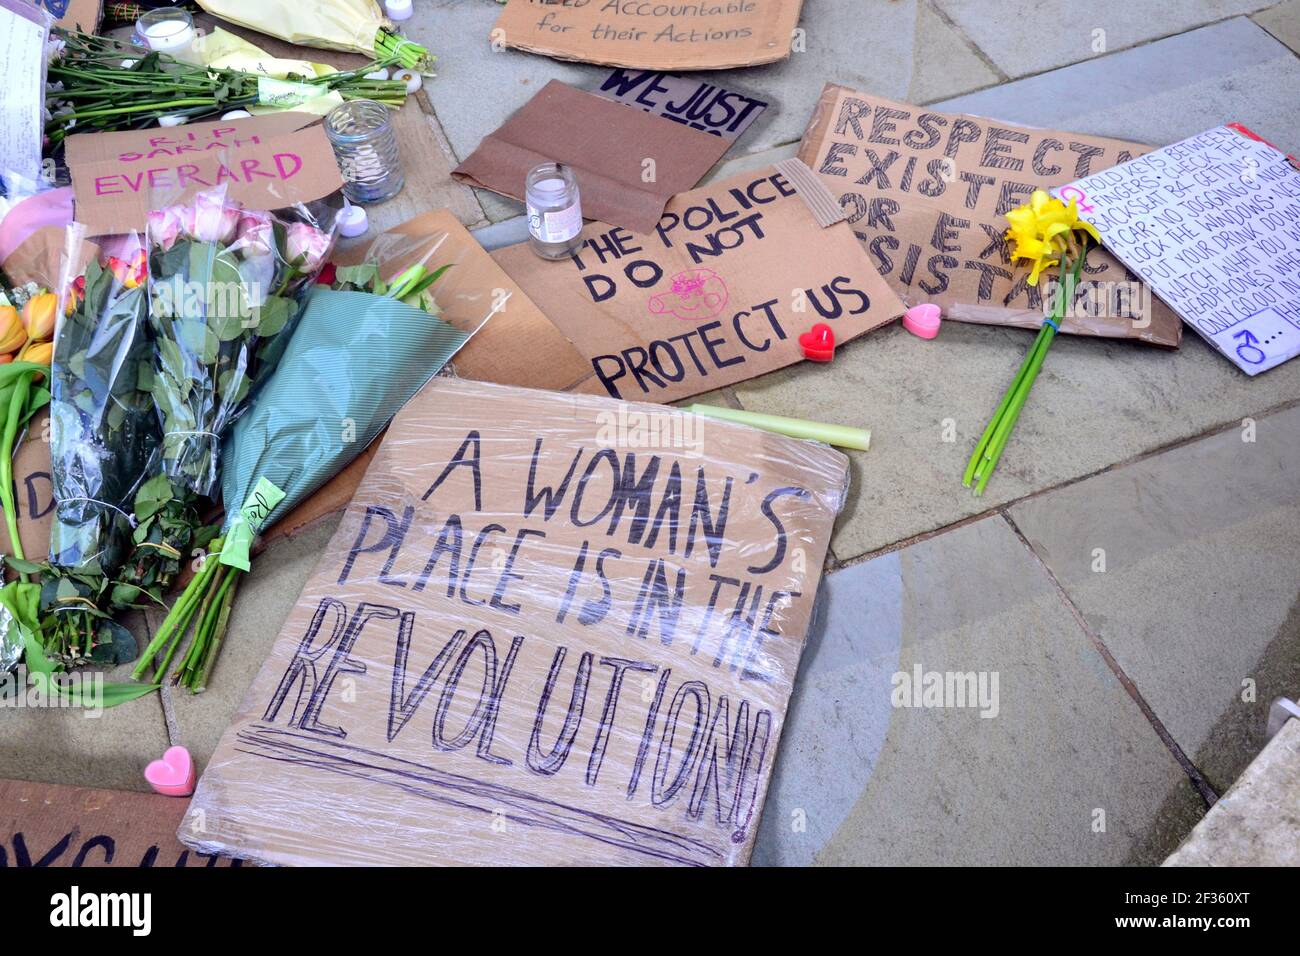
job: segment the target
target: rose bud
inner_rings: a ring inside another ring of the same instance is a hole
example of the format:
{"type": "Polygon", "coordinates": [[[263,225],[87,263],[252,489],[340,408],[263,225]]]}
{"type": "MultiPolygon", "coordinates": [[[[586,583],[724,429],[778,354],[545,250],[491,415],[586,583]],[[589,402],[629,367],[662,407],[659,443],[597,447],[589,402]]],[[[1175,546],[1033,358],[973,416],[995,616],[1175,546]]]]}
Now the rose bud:
{"type": "Polygon", "coordinates": [[[274,247],[274,230],[273,221],[269,213],[255,210],[245,210],[240,214],[236,242],[232,248],[245,258],[266,256],[271,253],[274,247]]]}
{"type": "Polygon", "coordinates": [[[147,219],[147,233],[151,241],[165,251],[170,249],[182,232],[182,218],[178,207],[170,207],[163,209],[149,211],[147,219]]]}
{"type": "Polygon", "coordinates": [[[311,273],[317,270],[323,262],[332,245],[332,237],[305,223],[295,223],[290,225],[287,231],[286,248],[286,257],[290,264],[303,273],[311,273]]]}
{"type": "Polygon", "coordinates": [[[192,227],[189,232],[197,241],[228,244],[235,234],[239,219],[239,208],[226,203],[223,197],[215,196],[210,193],[199,193],[194,198],[192,208],[192,227]]]}
{"type": "Polygon", "coordinates": [[[57,296],[49,291],[32,296],[24,305],[21,314],[22,322],[30,339],[38,341],[46,341],[52,339],[54,333],[57,308],[57,296]]]}

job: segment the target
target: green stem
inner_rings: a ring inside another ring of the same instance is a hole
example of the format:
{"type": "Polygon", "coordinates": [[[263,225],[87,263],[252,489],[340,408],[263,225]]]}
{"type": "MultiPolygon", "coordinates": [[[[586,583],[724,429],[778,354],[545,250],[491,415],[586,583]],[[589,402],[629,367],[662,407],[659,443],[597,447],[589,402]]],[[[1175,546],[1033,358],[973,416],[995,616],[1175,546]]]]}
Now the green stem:
{"type": "MultiPolygon", "coordinates": [[[[15,381],[4,425],[3,437],[0,441],[0,500],[3,504],[6,525],[13,557],[25,561],[25,555],[22,547],[18,528],[13,480],[13,463],[12,459],[15,439],[25,403],[30,392],[31,374],[19,376],[15,381]]],[[[27,576],[24,572],[20,576],[23,583],[27,583],[27,576]]]]}
{"type": "Polygon", "coordinates": [[[974,494],[980,496],[999,461],[1044,361],[1048,350],[1057,333],[1053,326],[1059,324],[1073,299],[1081,273],[1086,251],[1086,240],[1080,246],[1068,271],[1064,255],[1058,268],[1062,281],[1059,299],[1054,305],[1051,323],[1045,323],[1040,332],[1023,373],[1013,385],[1009,400],[974,472],[976,482],[974,494]]]}
{"type": "Polygon", "coordinates": [[[191,685],[191,690],[196,693],[205,690],[225,636],[234,598],[243,573],[233,568],[230,577],[230,585],[224,596],[209,650],[196,685],[191,685]]]}

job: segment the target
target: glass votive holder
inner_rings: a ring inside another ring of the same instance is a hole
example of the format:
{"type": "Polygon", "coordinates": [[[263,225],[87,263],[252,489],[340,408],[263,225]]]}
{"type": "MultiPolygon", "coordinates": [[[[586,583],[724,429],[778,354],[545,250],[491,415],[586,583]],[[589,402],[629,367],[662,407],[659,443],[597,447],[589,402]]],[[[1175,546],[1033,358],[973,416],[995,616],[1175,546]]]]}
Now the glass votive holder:
{"type": "Polygon", "coordinates": [[[526,177],[525,188],[526,211],[532,251],[543,258],[556,260],[573,256],[580,246],[583,223],[579,190],[576,177],[571,167],[557,163],[546,163],[534,167],[526,177]]]}
{"type": "Polygon", "coordinates": [[[365,204],[382,202],[395,196],[405,184],[391,112],[384,104],[369,100],[352,100],[334,107],[326,116],[324,126],[344,182],[343,192],[350,202],[365,204]]]}
{"type": "Polygon", "coordinates": [[[196,34],[191,14],[181,7],[158,7],[144,12],[136,22],[136,35],[140,43],[152,51],[165,53],[175,56],[189,49],[195,38],[196,34]]]}

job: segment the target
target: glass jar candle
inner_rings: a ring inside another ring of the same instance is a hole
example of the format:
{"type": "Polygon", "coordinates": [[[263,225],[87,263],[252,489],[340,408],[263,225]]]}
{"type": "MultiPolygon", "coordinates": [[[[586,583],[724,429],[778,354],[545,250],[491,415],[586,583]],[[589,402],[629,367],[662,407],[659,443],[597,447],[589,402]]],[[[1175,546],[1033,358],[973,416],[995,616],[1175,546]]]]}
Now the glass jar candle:
{"type": "Polygon", "coordinates": [[[576,253],[581,244],[580,235],[583,225],[578,183],[571,167],[556,163],[546,163],[533,168],[526,178],[525,193],[531,249],[538,255],[547,259],[556,260],[570,257],[576,253]]]}
{"type": "Polygon", "coordinates": [[[382,202],[395,196],[404,185],[404,176],[389,108],[383,104],[369,100],[352,100],[336,106],[327,114],[324,125],[344,182],[343,192],[350,202],[362,204],[382,202]]]}
{"type": "Polygon", "coordinates": [[[187,51],[195,39],[196,33],[191,14],[181,7],[160,7],[145,11],[136,22],[136,35],[140,43],[152,51],[165,53],[175,56],[187,51]]]}

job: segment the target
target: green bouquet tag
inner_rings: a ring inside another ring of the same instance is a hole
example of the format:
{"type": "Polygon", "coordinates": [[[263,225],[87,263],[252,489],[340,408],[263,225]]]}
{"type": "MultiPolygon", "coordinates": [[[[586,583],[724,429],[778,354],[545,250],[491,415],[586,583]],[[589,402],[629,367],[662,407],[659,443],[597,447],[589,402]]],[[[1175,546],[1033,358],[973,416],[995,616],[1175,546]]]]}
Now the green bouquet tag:
{"type": "Polygon", "coordinates": [[[289,81],[260,75],[257,81],[258,101],[260,105],[284,108],[299,105],[321,94],[321,89],[315,85],[300,81],[289,81]]]}
{"type": "Polygon", "coordinates": [[[233,520],[226,534],[219,560],[224,565],[235,567],[245,572],[250,570],[249,555],[252,543],[274,509],[285,498],[285,492],[264,477],[260,477],[243,505],[233,520]]]}

